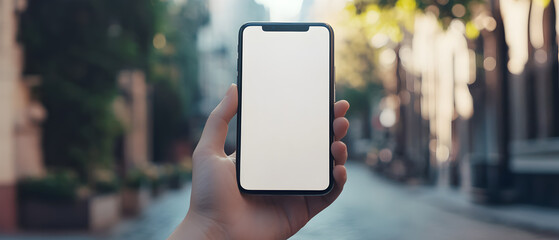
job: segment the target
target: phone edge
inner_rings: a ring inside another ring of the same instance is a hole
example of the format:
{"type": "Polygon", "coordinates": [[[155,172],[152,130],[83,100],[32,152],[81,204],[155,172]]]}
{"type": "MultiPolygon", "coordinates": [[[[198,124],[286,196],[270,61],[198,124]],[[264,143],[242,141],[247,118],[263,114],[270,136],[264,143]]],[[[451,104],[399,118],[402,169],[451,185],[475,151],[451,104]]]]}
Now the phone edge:
{"type": "Polygon", "coordinates": [[[334,33],[333,29],[329,24],[321,22],[247,22],[242,25],[239,30],[237,50],[237,86],[238,96],[237,119],[237,134],[236,159],[235,164],[237,185],[240,192],[245,194],[260,195],[326,195],[333,189],[335,182],[333,175],[334,159],[331,149],[334,139],[333,125],[334,115],[335,89],[335,79],[334,46],[334,33]],[[330,97],[329,102],[329,112],[330,118],[329,125],[330,149],[329,154],[330,158],[329,165],[329,185],[323,190],[252,190],[246,189],[241,185],[240,178],[240,163],[241,159],[240,155],[241,129],[242,83],[241,77],[242,73],[242,55],[243,33],[246,28],[252,26],[263,26],[265,25],[299,25],[318,26],[325,27],[329,32],[330,51],[329,86],[329,93],[330,97]]]}

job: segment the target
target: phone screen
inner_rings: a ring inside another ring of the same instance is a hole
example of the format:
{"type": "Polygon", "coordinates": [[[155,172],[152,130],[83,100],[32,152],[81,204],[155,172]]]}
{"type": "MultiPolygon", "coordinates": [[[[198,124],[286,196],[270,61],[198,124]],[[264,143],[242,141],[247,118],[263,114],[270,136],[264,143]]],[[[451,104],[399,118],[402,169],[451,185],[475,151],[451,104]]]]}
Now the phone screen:
{"type": "Polygon", "coordinates": [[[331,114],[333,101],[332,57],[332,32],[327,25],[304,25],[300,28],[249,25],[241,30],[239,72],[240,102],[238,125],[240,127],[238,147],[238,179],[241,189],[248,191],[327,191],[331,183],[331,160],[330,153],[331,137],[331,114]]]}

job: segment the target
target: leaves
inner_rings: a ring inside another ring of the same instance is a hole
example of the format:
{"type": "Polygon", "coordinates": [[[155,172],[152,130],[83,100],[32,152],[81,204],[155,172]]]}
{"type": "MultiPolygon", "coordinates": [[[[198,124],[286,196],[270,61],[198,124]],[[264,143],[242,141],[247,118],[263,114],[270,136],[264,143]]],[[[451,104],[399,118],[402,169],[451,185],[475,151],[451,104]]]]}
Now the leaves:
{"type": "Polygon", "coordinates": [[[89,179],[88,171],[96,166],[112,166],[114,161],[114,150],[115,142],[122,129],[112,110],[112,102],[118,93],[116,78],[118,71],[128,68],[147,69],[149,57],[152,51],[151,40],[160,20],[158,18],[162,3],[149,0],[54,0],[48,1],[30,0],[26,11],[21,14],[19,38],[25,48],[25,74],[39,74],[43,80],[36,92],[49,114],[43,126],[44,135],[43,140],[46,165],[74,168],[83,183],[89,179]]]}
{"type": "MultiPolygon", "coordinates": [[[[472,21],[472,11],[471,9],[474,5],[483,3],[483,0],[355,0],[347,9],[353,12],[356,16],[369,14],[371,10],[378,12],[380,16],[378,21],[372,24],[377,26],[376,33],[381,32],[386,33],[387,30],[395,34],[396,30],[386,26],[402,25],[409,31],[413,31],[413,19],[416,12],[420,12],[434,14],[440,21],[445,30],[453,19],[460,19],[466,23],[472,21]]],[[[399,42],[398,37],[390,36],[393,41],[399,42]]]]}

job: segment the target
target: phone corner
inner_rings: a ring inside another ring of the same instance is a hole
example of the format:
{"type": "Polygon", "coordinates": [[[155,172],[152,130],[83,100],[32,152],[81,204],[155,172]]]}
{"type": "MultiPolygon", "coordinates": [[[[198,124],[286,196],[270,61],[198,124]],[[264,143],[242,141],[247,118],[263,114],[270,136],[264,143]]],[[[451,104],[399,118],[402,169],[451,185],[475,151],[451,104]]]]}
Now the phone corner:
{"type": "Polygon", "coordinates": [[[246,22],[242,24],[239,28],[239,33],[241,33],[247,28],[253,26],[257,26],[260,24],[257,22],[246,22]]]}
{"type": "Polygon", "coordinates": [[[333,27],[328,23],[324,22],[321,22],[317,23],[317,26],[320,26],[326,28],[330,33],[331,34],[333,35],[334,33],[333,27]]]}
{"type": "Polygon", "coordinates": [[[237,186],[240,192],[240,193],[245,194],[250,194],[251,192],[251,190],[247,189],[246,188],[242,186],[242,184],[240,180],[240,176],[238,174],[237,177],[237,186]]]}
{"type": "Polygon", "coordinates": [[[333,176],[332,178],[329,183],[329,184],[326,189],[325,189],[319,194],[321,195],[325,195],[329,193],[333,190],[334,186],[334,181],[333,176]]]}
{"type": "Polygon", "coordinates": [[[245,188],[240,184],[237,184],[239,192],[242,194],[254,194],[254,190],[250,190],[245,188]]]}

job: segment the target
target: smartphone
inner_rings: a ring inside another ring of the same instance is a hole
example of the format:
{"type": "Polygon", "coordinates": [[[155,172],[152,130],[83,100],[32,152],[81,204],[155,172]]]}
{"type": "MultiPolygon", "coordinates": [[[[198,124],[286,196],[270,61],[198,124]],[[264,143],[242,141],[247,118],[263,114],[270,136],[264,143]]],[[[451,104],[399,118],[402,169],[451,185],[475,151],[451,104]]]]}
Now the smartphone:
{"type": "Polygon", "coordinates": [[[237,181],[239,189],[242,193],[277,195],[321,195],[329,192],[333,185],[333,159],[330,148],[333,141],[334,67],[333,29],[325,23],[246,23],[239,29],[238,62],[238,89],[239,103],[237,115],[237,144],[236,159],[237,181]]]}

